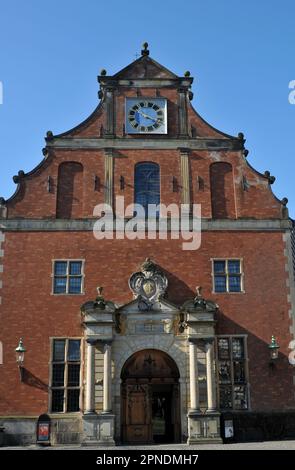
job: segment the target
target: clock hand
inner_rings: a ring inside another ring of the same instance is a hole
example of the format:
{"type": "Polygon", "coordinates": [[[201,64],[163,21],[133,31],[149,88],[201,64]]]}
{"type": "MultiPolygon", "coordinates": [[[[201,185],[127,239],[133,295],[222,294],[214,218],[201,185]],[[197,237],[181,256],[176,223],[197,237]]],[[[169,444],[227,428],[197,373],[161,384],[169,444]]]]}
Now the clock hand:
{"type": "Polygon", "coordinates": [[[156,119],[151,117],[152,116],[150,116],[139,110],[138,109],[138,113],[142,115],[144,118],[149,119],[155,121],[156,121],[156,119]]]}
{"type": "Polygon", "coordinates": [[[154,123],[156,123],[163,124],[163,120],[160,118],[153,118],[147,114],[142,111],[138,110],[137,112],[142,115],[145,119],[148,119],[154,121],[154,123]]]}

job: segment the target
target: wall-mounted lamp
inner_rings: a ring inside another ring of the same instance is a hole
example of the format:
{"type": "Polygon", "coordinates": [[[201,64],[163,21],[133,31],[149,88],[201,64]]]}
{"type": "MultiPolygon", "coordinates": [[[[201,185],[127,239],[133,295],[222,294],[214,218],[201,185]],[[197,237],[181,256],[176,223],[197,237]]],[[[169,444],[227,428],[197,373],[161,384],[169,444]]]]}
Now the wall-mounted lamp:
{"type": "Polygon", "coordinates": [[[270,353],[270,363],[272,366],[274,362],[272,361],[276,361],[278,358],[278,351],[280,347],[276,341],[275,337],[272,335],[271,339],[271,343],[268,346],[270,353]]]}
{"type": "Polygon", "coordinates": [[[49,175],[47,178],[47,192],[50,193],[52,192],[52,179],[49,175]]]}
{"type": "Polygon", "coordinates": [[[100,191],[100,179],[96,174],[94,177],[94,191],[100,191]]]}
{"type": "Polygon", "coordinates": [[[173,176],[172,179],[172,191],[174,192],[178,192],[178,183],[177,178],[173,176]]]}
{"type": "Polygon", "coordinates": [[[120,178],[120,190],[124,190],[125,188],[125,180],[124,176],[121,175],[120,178]]]}
{"type": "Polygon", "coordinates": [[[22,382],[23,381],[23,377],[24,369],[23,364],[24,366],[24,358],[26,350],[23,344],[23,342],[22,338],[20,338],[19,343],[16,349],[15,348],[16,356],[16,361],[18,365],[20,374],[20,378],[22,382]]]}

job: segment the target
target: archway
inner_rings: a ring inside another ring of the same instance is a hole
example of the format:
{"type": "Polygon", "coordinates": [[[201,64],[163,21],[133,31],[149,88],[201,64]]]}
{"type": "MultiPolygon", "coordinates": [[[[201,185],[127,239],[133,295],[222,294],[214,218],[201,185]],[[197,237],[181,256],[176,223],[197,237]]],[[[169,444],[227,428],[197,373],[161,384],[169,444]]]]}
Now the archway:
{"type": "Polygon", "coordinates": [[[179,371],[177,366],[173,359],[163,351],[152,349],[146,349],[135,353],[126,361],[122,369],[121,376],[122,381],[121,406],[121,422],[122,424],[121,435],[123,443],[136,444],[167,442],[179,442],[180,438],[180,412],[179,389],[179,371]]]}

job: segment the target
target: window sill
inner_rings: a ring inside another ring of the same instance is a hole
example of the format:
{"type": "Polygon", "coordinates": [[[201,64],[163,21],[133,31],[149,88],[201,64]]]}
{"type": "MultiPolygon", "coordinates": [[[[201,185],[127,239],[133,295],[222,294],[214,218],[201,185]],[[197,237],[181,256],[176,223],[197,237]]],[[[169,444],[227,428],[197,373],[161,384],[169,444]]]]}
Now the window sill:
{"type": "Polygon", "coordinates": [[[244,294],[246,293],[245,291],[233,292],[216,292],[212,291],[212,294],[221,295],[219,294],[224,295],[229,295],[227,294],[234,295],[244,294]]]}
{"type": "Polygon", "coordinates": [[[81,293],[57,293],[51,292],[51,294],[49,295],[56,296],[84,296],[85,294],[85,292],[81,293]]]}

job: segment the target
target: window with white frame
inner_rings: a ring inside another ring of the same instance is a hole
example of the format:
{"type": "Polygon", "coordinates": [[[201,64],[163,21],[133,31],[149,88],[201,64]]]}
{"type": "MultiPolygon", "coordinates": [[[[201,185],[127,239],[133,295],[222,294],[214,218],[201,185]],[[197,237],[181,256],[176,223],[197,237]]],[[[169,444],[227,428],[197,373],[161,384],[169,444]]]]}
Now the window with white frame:
{"type": "Polygon", "coordinates": [[[53,339],[52,346],[51,369],[51,385],[50,389],[51,393],[51,404],[50,408],[51,412],[77,412],[80,408],[80,385],[81,381],[80,377],[81,373],[81,339],[70,339],[64,338],[62,339],[53,339]]]}
{"type": "Polygon", "coordinates": [[[217,371],[218,377],[219,405],[220,409],[225,409],[244,410],[248,409],[248,381],[246,336],[234,336],[217,336],[216,340],[217,344],[217,371]]]}
{"type": "Polygon", "coordinates": [[[238,259],[212,259],[213,265],[213,288],[215,293],[232,293],[243,292],[243,279],[242,264],[242,260],[238,259]]]}
{"type": "Polygon", "coordinates": [[[84,267],[84,264],[82,260],[55,260],[53,263],[53,294],[79,294],[83,293],[83,283],[84,275],[83,271],[84,267]]]}

